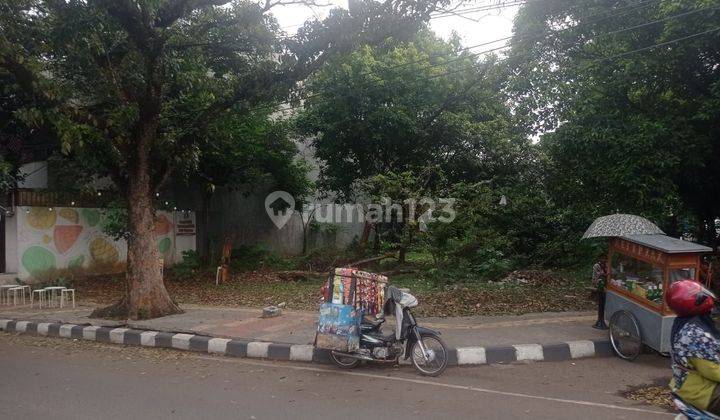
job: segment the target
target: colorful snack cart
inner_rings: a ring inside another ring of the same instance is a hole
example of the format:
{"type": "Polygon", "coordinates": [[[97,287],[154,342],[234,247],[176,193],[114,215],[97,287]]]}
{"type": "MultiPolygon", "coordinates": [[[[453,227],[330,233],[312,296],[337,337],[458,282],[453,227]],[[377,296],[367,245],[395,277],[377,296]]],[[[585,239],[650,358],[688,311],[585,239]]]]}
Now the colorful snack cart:
{"type": "Polygon", "coordinates": [[[376,314],[382,311],[384,302],[385,290],[388,279],[384,276],[351,268],[336,268],[330,275],[323,288],[323,302],[320,307],[319,319],[315,342],[315,346],[319,348],[345,352],[357,350],[359,343],[359,329],[362,316],[376,314]]]}
{"type": "Polygon", "coordinates": [[[632,360],[641,352],[643,344],[661,353],[668,353],[670,349],[670,334],[675,315],[666,305],[664,295],[670,284],[681,279],[690,279],[699,280],[700,258],[703,253],[711,252],[712,248],[662,235],[635,235],[610,239],[607,272],[605,314],[610,317],[609,332],[612,345],[618,355],[625,359],[632,360]]]}

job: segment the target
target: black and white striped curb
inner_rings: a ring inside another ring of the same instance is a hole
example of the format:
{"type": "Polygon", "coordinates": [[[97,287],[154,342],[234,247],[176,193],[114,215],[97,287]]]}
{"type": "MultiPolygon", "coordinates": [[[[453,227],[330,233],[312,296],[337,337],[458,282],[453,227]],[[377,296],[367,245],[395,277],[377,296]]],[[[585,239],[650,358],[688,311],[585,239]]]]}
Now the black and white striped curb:
{"type": "MultiPolygon", "coordinates": [[[[329,363],[329,351],[322,349],[318,349],[311,345],[292,344],[221,338],[190,334],[130,329],[55,323],[40,323],[0,319],[0,331],[36,334],[44,336],[78,339],[125,345],[170,348],[236,357],[244,357],[286,361],[294,361],[324,363],[329,363]]],[[[498,347],[463,347],[449,350],[448,366],[475,365],[532,361],[558,361],[590,357],[610,356],[614,353],[608,340],[581,340],[549,345],[533,344],[526,344],[498,347]]]]}
{"type": "Polygon", "coordinates": [[[522,344],[509,346],[489,347],[464,347],[456,349],[457,365],[472,365],[506,363],[532,361],[559,361],[583,358],[611,356],[614,354],[609,340],[580,340],[554,344],[522,344]]]}

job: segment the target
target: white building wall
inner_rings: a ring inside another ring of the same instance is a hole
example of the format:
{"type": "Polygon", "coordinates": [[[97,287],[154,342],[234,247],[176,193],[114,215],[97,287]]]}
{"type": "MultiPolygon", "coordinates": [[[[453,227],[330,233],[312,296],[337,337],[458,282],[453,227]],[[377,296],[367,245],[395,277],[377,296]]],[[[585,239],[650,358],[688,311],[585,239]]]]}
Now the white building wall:
{"type": "Polygon", "coordinates": [[[18,188],[26,188],[30,189],[34,188],[39,189],[44,189],[48,187],[48,166],[46,161],[29,162],[21,166],[19,172],[21,179],[18,183],[18,188]]]}
{"type": "MultiPolygon", "coordinates": [[[[286,223],[280,228],[273,224],[265,207],[265,197],[273,190],[268,190],[248,195],[226,188],[219,188],[211,202],[211,215],[209,222],[209,232],[215,247],[219,250],[225,237],[231,238],[234,248],[242,246],[263,246],[270,250],[283,254],[296,255],[302,253],[303,241],[303,218],[296,210],[286,223]]],[[[333,233],[325,233],[308,231],[308,250],[323,248],[341,249],[346,247],[354,240],[359,239],[363,231],[364,221],[355,219],[350,221],[345,218],[328,221],[336,227],[333,233]]]]}
{"type": "Polygon", "coordinates": [[[12,216],[3,216],[3,220],[5,224],[5,273],[17,273],[18,271],[17,238],[17,223],[18,217],[16,213],[12,216]]]}

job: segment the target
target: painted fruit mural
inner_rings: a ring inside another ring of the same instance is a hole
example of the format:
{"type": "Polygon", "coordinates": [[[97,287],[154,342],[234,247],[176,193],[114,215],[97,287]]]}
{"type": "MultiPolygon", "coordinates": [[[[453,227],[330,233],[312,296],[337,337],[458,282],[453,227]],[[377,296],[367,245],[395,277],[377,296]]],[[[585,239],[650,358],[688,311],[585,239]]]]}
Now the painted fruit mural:
{"type": "Polygon", "coordinates": [[[48,229],[55,225],[57,217],[57,213],[54,211],[44,207],[32,207],[27,214],[27,224],[32,227],[36,229],[41,230],[48,229]]]}
{"type": "Polygon", "coordinates": [[[119,258],[118,252],[111,242],[105,238],[99,237],[91,240],[89,247],[91,258],[96,262],[103,264],[111,264],[117,262],[119,258]]]}
{"type": "MultiPolygon", "coordinates": [[[[17,210],[18,222],[17,239],[19,278],[43,278],[43,272],[53,276],[64,274],[54,270],[81,269],[89,273],[102,273],[124,271],[127,254],[127,244],[124,239],[116,240],[105,234],[102,229],[104,215],[102,210],[93,208],[47,207],[21,207],[17,210]]],[[[176,217],[194,219],[194,215],[177,216],[172,213],[159,212],[155,223],[156,243],[161,256],[166,264],[174,263],[185,249],[195,249],[194,234],[178,233],[174,222],[176,217]],[[178,237],[181,243],[178,247],[178,237]]]]}
{"type": "Polygon", "coordinates": [[[84,255],[80,255],[78,256],[73,258],[68,261],[68,268],[73,269],[80,268],[82,267],[85,260],[85,256],[84,255]]]}
{"type": "Polygon", "coordinates": [[[58,211],[59,216],[64,219],[74,224],[78,224],[80,220],[79,214],[76,210],[68,208],[63,208],[58,211]]]}
{"type": "Polygon", "coordinates": [[[81,210],[82,215],[85,222],[89,227],[93,227],[97,226],[101,218],[100,210],[95,209],[90,209],[86,208],[81,210]]]}
{"type": "Polygon", "coordinates": [[[155,232],[157,236],[167,235],[172,229],[173,225],[163,213],[157,216],[155,223],[155,232]]]}
{"type": "Polygon", "coordinates": [[[22,264],[30,274],[35,275],[41,274],[55,268],[56,264],[56,260],[54,254],[46,248],[39,246],[31,246],[24,251],[21,258],[22,264]]]}
{"type": "Polygon", "coordinates": [[[171,248],[172,242],[170,238],[164,238],[159,241],[158,248],[159,252],[164,254],[171,248]]]}
{"type": "Polygon", "coordinates": [[[59,225],[55,226],[53,235],[55,247],[59,253],[64,254],[74,245],[83,229],[83,226],[79,225],[59,225]]]}

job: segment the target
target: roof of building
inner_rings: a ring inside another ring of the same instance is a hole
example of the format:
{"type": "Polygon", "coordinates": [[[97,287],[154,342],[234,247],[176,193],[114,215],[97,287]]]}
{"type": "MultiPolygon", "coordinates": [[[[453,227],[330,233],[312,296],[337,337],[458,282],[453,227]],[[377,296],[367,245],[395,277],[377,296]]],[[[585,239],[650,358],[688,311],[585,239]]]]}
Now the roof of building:
{"type": "Polygon", "coordinates": [[[696,253],[713,252],[712,248],[689,241],[682,240],[664,235],[632,235],[623,237],[623,239],[667,253],[696,253]]]}

